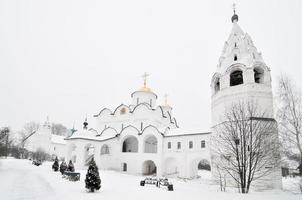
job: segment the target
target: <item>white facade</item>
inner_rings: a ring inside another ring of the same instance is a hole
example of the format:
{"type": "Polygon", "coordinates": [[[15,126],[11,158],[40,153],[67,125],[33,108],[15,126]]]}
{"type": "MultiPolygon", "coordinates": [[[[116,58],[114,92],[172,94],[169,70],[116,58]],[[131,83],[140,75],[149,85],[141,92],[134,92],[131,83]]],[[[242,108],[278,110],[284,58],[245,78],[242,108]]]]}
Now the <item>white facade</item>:
{"type": "Polygon", "coordinates": [[[156,174],[159,176],[176,176],[184,178],[192,178],[197,176],[198,165],[200,161],[205,160],[210,161],[208,142],[210,133],[190,132],[179,129],[177,125],[176,120],[171,114],[172,109],[169,105],[157,106],[156,103],[157,95],[145,86],[141,89],[131,94],[132,104],[128,106],[123,104],[119,106],[113,111],[105,108],[98,114],[94,116],[96,120],[96,129],[85,129],[76,132],[70,137],[66,139],[67,143],[67,160],[71,160],[75,162],[75,168],[83,168],[93,156],[96,162],[101,169],[110,169],[119,171],[123,171],[134,174],[156,174]]]}
{"type": "MultiPolygon", "coordinates": [[[[265,115],[260,117],[270,118],[274,118],[273,105],[273,100],[270,71],[269,67],[265,64],[261,54],[254,45],[254,44],[250,36],[242,31],[238,24],[238,17],[235,13],[232,19],[233,26],[229,36],[225,44],[215,73],[212,78],[211,84],[212,96],[211,108],[212,118],[212,134],[213,140],[219,133],[215,133],[215,127],[222,123],[227,122],[224,114],[235,104],[242,102],[255,102],[257,105],[259,110],[265,112],[265,115]]],[[[270,176],[267,176],[265,186],[271,188],[282,188],[281,177],[281,168],[273,168],[270,176]]],[[[211,154],[215,151],[214,146],[212,146],[211,154]]],[[[275,132],[275,138],[278,138],[278,132],[275,132]]],[[[214,161],[212,158],[212,162],[214,165],[214,161]]],[[[260,181],[257,182],[260,186],[260,181]]],[[[265,184],[261,183],[262,187],[265,184]]]]}
{"type": "Polygon", "coordinates": [[[35,152],[38,150],[42,150],[53,157],[57,156],[58,158],[62,159],[65,157],[66,151],[66,141],[64,140],[64,136],[55,135],[51,133],[51,127],[48,121],[46,121],[38,130],[27,138],[25,144],[25,149],[26,149],[31,152],[35,152]]]}

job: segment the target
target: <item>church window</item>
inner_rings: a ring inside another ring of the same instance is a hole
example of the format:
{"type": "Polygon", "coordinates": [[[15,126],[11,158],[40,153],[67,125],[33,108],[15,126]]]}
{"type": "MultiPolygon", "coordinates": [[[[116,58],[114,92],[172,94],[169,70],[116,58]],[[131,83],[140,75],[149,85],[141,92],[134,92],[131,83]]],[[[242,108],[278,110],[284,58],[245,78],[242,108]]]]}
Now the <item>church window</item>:
{"type": "Polygon", "coordinates": [[[109,149],[108,145],[104,144],[101,148],[101,155],[109,154],[110,152],[109,153],[109,149]]]}
{"type": "Polygon", "coordinates": [[[152,108],[152,99],[150,99],[150,105],[152,108]]]}
{"type": "Polygon", "coordinates": [[[254,77],[255,83],[263,83],[264,79],[263,81],[264,77],[264,71],[260,68],[255,68],[254,71],[254,77]]]}
{"type": "Polygon", "coordinates": [[[122,108],[120,111],[120,114],[125,114],[126,112],[126,108],[122,108]]]}
{"type": "Polygon", "coordinates": [[[237,43],[235,43],[235,48],[237,48],[237,43]]]}
{"type": "Polygon", "coordinates": [[[177,142],[177,149],[181,149],[181,142],[177,142]]]}
{"type": "Polygon", "coordinates": [[[54,151],[56,151],[56,147],[54,147],[54,151]]]}
{"type": "Polygon", "coordinates": [[[168,142],[168,149],[171,149],[171,142],[168,142]]]}
{"type": "Polygon", "coordinates": [[[205,140],[202,140],[201,143],[201,148],[205,148],[205,140]]]}
{"type": "Polygon", "coordinates": [[[237,70],[233,72],[230,74],[230,86],[234,86],[236,85],[243,84],[243,74],[241,70],[237,70]]]}
{"type": "Polygon", "coordinates": [[[214,88],[215,92],[215,93],[219,91],[220,89],[220,80],[218,77],[215,82],[214,88]]]}
{"type": "Polygon", "coordinates": [[[193,147],[193,141],[189,141],[189,148],[192,149],[193,147]]]}
{"type": "Polygon", "coordinates": [[[234,56],[234,61],[237,61],[238,58],[236,54],[234,56]]]}
{"type": "Polygon", "coordinates": [[[143,130],[143,122],[141,122],[141,130],[143,130]]]}

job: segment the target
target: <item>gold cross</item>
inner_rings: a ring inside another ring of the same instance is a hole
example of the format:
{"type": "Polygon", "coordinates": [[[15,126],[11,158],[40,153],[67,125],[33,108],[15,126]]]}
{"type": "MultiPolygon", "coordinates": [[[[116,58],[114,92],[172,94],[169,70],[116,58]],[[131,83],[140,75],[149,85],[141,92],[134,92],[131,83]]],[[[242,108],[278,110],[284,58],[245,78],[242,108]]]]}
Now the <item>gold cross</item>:
{"type": "Polygon", "coordinates": [[[142,76],[142,77],[144,81],[144,87],[146,88],[147,77],[150,76],[150,75],[145,72],[142,76]]]}

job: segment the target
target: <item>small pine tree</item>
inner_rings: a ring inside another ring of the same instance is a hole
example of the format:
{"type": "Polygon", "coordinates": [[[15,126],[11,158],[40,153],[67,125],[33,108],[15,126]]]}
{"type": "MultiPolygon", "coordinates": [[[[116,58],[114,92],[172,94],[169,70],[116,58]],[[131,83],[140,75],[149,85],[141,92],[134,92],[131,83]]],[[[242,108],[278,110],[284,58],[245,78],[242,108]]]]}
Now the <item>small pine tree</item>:
{"type": "Polygon", "coordinates": [[[85,186],[90,192],[94,192],[95,190],[99,190],[101,187],[101,180],[99,176],[99,173],[98,168],[93,158],[92,159],[91,161],[90,161],[86,176],[85,182],[85,186]]]}
{"type": "Polygon", "coordinates": [[[60,165],[60,171],[62,175],[63,175],[65,171],[66,171],[68,167],[65,161],[63,161],[60,165]]]}
{"type": "Polygon", "coordinates": [[[75,170],[74,166],[71,160],[70,159],[68,166],[67,171],[74,172],[75,170]]]}
{"type": "Polygon", "coordinates": [[[56,157],[54,162],[52,166],[53,171],[56,171],[54,172],[58,171],[59,167],[59,162],[57,157],[56,157]]]}

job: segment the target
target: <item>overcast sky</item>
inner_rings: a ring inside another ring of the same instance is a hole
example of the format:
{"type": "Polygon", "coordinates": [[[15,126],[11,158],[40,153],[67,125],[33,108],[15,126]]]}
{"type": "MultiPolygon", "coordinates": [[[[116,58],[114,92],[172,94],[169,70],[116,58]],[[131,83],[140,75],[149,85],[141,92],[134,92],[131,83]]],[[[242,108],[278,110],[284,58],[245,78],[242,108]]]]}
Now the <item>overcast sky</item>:
{"type": "MultiPolygon", "coordinates": [[[[63,0],[19,0],[0,0],[0,127],[7,125],[16,130],[21,128],[24,123],[31,121],[44,122],[47,115],[52,122],[59,122],[71,128],[73,123],[80,129],[87,113],[90,126],[94,126],[94,120],[92,116],[105,107],[114,108],[122,103],[131,104],[130,94],[142,86],[141,75],[145,72],[151,74],[148,84],[158,96],[158,104],[163,103],[165,93],[169,94],[169,102],[173,107],[173,113],[181,128],[205,131],[210,130],[210,80],[216,68],[223,45],[231,30],[232,0],[210,0],[206,1],[196,0],[99,0],[95,1],[63,0]]],[[[258,50],[262,52],[265,61],[272,71],[274,92],[276,88],[277,76],[282,72],[288,73],[301,88],[302,84],[301,64],[302,52],[302,0],[286,0],[280,1],[245,0],[236,2],[239,24],[244,31],[250,34],[258,50]]]]}

